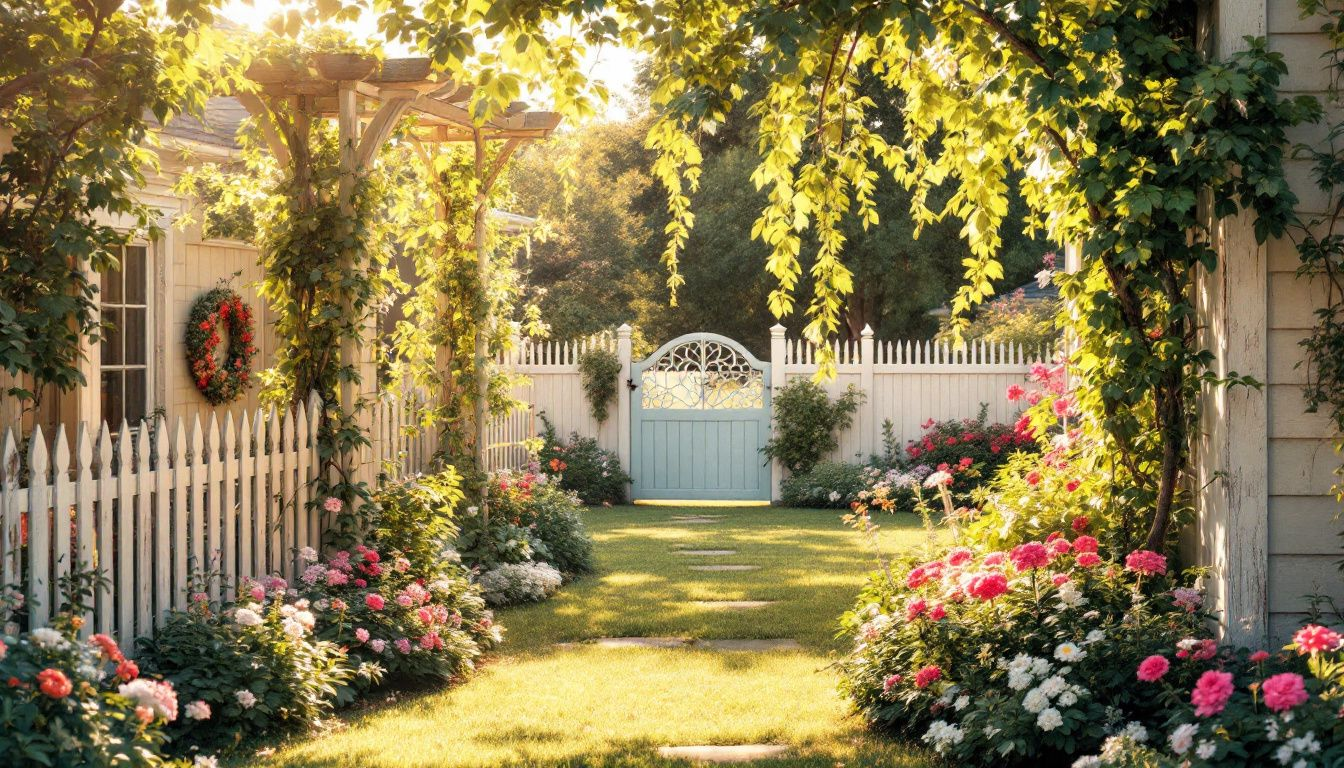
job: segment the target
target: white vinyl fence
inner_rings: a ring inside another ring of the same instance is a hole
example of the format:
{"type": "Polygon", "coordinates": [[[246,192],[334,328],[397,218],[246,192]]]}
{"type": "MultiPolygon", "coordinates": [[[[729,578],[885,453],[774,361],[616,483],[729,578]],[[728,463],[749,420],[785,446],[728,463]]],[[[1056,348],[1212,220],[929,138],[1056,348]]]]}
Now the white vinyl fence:
{"type": "MultiPolygon", "coordinates": [[[[7,429],[0,439],[0,581],[10,586],[24,585],[30,627],[44,626],[59,603],[58,580],[75,569],[95,568],[110,580],[112,589],[100,592],[86,617],[85,630],[114,633],[129,647],[130,639],[150,633],[167,610],[185,607],[193,574],[204,571],[218,572],[228,584],[247,576],[277,574],[290,580],[297,575],[297,551],[303,546],[320,547],[325,514],[308,503],[320,464],[316,440],[321,403],[315,396],[294,409],[214,414],[205,426],[196,417],[188,427],[180,418],[171,427],[162,417],[115,429],[79,424],[72,441],[62,425],[52,437],[37,429],[26,440],[26,461],[21,461],[19,436],[7,429]]],[[[370,458],[399,474],[423,470],[433,454],[430,437],[411,433],[424,399],[400,398],[378,402],[373,413],[375,429],[370,458]]],[[[210,587],[214,599],[221,595],[218,579],[210,587]]]]}
{"type": "MultiPolygon", "coordinates": [[[[1005,398],[1008,385],[1023,382],[1033,363],[1052,359],[1053,349],[1027,349],[1019,345],[970,343],[957,350],[948,344],[929,341],[878,341],[867,327],[860,339],[834,345],[836,376],[822,385],[834,396],[853,384],[867,396],[851,427],[839,436],[839,446],[830,457],[836,460],[859,461],[882,451],[883,423],[890,420],[894,437],[903,445],[921,434],[921,425],[931,418],[942,420],[976,417],[982,403],[987,405],[989,420],[1003,423],[1016,419],[1020,407],[1005,398]]],[[[571,432],[596,438],[601,446],[618,454],[625,469],[630,467],[629,391],[625,385],[633,363],[629,327],[623,327],[615,334],[570,341],[522,341],[496,361],[527,381],[515,389],[514,396],[531,406],[525,413],[537,415],[536,434],[543,414],[563,438],[571,432]],[[582,355],[596,347],[615,351],[622,365],[617,401],[609,407],[609,418],[601,425],[593,418],[581,384],[578,362],[582,355]]],[[[819,349],[806,341],[787,338],[783,326],[772,327],[768,360],[771,364],[771,391],[776,393],[791,379],[816,376],[819,349]]],[[[490,429],[491,446],[519,439],[517,415],[495,420],[490,429]]],[[[526,461],[525,451],[499,459],[505,467],[509,458],[526,461]]],[[[783,471],[775,469],[776,493],[783,471]]]]}

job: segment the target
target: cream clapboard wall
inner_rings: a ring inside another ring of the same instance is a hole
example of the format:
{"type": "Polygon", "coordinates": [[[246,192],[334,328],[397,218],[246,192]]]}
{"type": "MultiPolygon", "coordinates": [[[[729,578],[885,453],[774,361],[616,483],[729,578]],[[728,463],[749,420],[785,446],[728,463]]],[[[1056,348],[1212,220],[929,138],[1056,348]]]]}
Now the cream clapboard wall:
{"type": "MultiPolygon", "coordinates": [[[[1314,310],[1324,303],[1324,287],[1298,278],[1294,273],[1300,261],[1290,240],[1276,240],[1267,248],[1267,327],[1268,521],[1268,596],[1271,636],[1283,639],[1302,620],[1306,594],[1320,592],[1344,600],[1344,577],[1335,565],[1344,555],[1339,534],[1344,524],[1334,519],[1341,507],[1330,493],[1334,470],[1341,462],[1332,449],[1333,428],[1324,416],[1306,413],[1301,387],[1308,373],[1297,364],[1304,359],[1299,343],[1314,324],[1314,310]]],[[[1309,93],[1323,97],[1327,81],[1324,58],[1328,43],[1319,30],[1323,19],[1301,19],[1295,0],[1267,0],[1266,15],[1270,48],[1284,55],[1290,71],[1282,86],[1285,93],[1309,93]]],[[[1319,213],[1326,203],[1311,181],[1306,161],[1289,161],[1290,178],[1303,214],[1319,213]]],[[[1325,133],[1321,126],[1298,128],[1290,138],[1294,141],[1318,141],[1325,133]]],[[[1338,107],[1331,108],[1327,119],[1338,122],[1344,115],[1338,107]]]]}

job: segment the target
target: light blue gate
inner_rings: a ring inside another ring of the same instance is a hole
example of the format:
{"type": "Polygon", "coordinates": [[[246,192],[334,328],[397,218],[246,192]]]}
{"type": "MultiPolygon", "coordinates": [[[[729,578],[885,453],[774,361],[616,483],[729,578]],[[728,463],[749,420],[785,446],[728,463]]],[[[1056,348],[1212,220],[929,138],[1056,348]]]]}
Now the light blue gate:
{"type": "Polygon", "coordinates": [[[770,365],[755,358],[737,342],[713,333],[686,334],[662,346],[649,358],[632,366],[631,471],[635,500],[770,500],[771,468],[761,452],[770,432],[770,365]]]}

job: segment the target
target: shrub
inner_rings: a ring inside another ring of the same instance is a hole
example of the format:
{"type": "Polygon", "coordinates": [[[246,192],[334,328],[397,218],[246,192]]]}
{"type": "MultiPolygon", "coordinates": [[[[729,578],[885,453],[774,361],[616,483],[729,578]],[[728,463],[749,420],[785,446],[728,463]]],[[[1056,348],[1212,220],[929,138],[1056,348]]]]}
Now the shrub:
{"type": "Polygon", "coordinates": [[[790,475],[781,482],[781,503],[787,507],[848,508],[868,486],[866,468],[860,465],[842,462],[820,462],[807,472],[790,475]]]}
{"type": "MultiPolygon", "coordinates": [[[[926,563],[902,563],[874,578],[847,619],[856,647],[844,665],[844,687],[866,718],[881,727],[923,742],[961,764],[1002,765],[1034,760],[1056,762],[1069,755],[1098,748],[1107,736],[1124,731],[1132,721],[1151,728],[1164,714],[1157,696],[1135,685],[1135,670],[1144,658],[1173,650],[1179,642],[1198,649],[1207,638],[1205,617],[1197,612],[1198,594],[1166,571],[1165,559],[1152,553],[1130,557],[1127,565],[1103,562],[1094,550],[1095,539],[1054,537],[1048,541],[1028,542],[1008,552],[957,547],[926,563]]],[[[1193,684],[1193,670],[1175,670],[1173,684],[1193,684]]]]}
{"type": "Polygon", "coordinates": [[[178,718],[178,699],[172,685],[141,677],[135,662],[128,662],[114,639],[101,634],[84,641],[77,636],[84,607],[79,591],[100,589],[106,582],[88,572],[79,572],[61,581],[67,600],[64,612],[56,617],[52,627],[0,638],[0,679],[9,683],[0,687],[0,764],[9,765],[82,766],[158,766],[166,764],[158,754],[165,740],[164,726],[178,718]]]}
{"type": "MultiPolygon", "coordinates": [[[[1029,300],[1023,290],[1019,289],[1011,293],[984,303],[966,328],[962,329],[961,338],[966,341],[980,340],[993,344],[1002,343],[1021,346],[1028,354],[1038,353],[1054,345],[1061,335],[1055,321],[1060,308],[1060,301],[1055,298],[1029,300]]],[[[941,323],[935,339],[946,342],[953,341],[951,318],[945,318],[941,323]]]]}
{"type": "Polygon", "coordinates": [[[526,602],[538,602],[544,600],[556,592],[564,581],[561,573],[549,564],[542,562],[527,562],[523,563],[504,563],[482,573],[478,580],[484,591],[486,600],[493,605],[505,605],[526,602]]]}
{"type": "Polygon", "coordinates": [[[799,378],[788,382],[774,398],[772,403],[775,434],[767,442],[762,451],[767,458],[780,461],[790,474],[806,474],[829,453],[838,447],[837,431],[849,428],[865,395],[852,385],[833,402],[822,387],[811,379],[799,378]]]}
{"type": "Polygon", "coordinates": [[[615,352],[602,346],[584,352],[580,357],[578,364],[582,385],[593,416],[600,425],[607,420],[610,403],[616,398],[621,363],[615,352]]]}
{"type": "Polygon", "coordinates": [[[456,509],[463,499],[460,476],[450,467],[435,474],[415,476],[401,482],[385,483],[374,496],[377,508],[372,519],[370,544],[383,551],[395,551],[420,568],[429,568],[439,562],[444,551],[450,548],[457,534],[455,515],[456,509]]]}
{"type": "Polygon", "coordinates": [[[946,471],[952,474],[954,495],[963,503],[969,500],[969,492],[979,484],[992,478],[1016,451],[1035,451],[1035,439],[1025,426],[989,423],[987,418],[988,406],[982,403],[976,418],[937,421],[931,418],[922,425],[923,435],[905,445],[905,459],[897,465],[907,469],[923,466],[938,471],[946,471]]]}
{"type": "Polygon", "coordinates": [[[582,575],[594,571],[593,544],[582,521],[582,506],[576,495],[562,489],[539,472],[529,471],[519,473],[499,472],[490,487],[494,513],[506,517],[510,523],[527,530],[532,541],[533,560],[547,562],[567,576],[582,575]]]}
{"type": "Polygon", "coordinates": [[[178,719],[169,731],[178,750],[186,743],[213,748],[231,748],[246,738],[270,732],[311,727],[333,709],[340,687],[348,683],[354,673],[338,645],[311,636],[316,621],[307,600],[292,601],[287,595],[284,579],[268,579],[266,586],[248,584],[238,603],[219,605],[211,603],[204,592],[194,593],[189,609],[171,612],[151,637],[138,639],[139,661],[145,671],[160,675],[173,683],[183,701],[202,702],[208,707],[209,717],[178,719]]]}
{"type": "Polygon", "coordinates": [[[543,430],[543,446],[539,454],[541,466],[556,476],[562,489],[575,492],[585,505],[621,503],[625,498],[625,489],[632,479],[622,468],[615,453],[601,448],[596,439],[572,433],[566,442],[560,441],[552,424],[542,414],[543,430]]]}

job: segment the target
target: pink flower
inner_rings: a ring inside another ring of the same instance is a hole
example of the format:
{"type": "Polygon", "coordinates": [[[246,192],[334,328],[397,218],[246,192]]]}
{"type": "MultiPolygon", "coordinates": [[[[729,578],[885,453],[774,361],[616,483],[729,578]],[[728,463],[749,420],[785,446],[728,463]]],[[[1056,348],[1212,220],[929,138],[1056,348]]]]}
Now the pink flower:
{"type": "Polygon", "coordinates": [[[255,600],[260,602],[265,600],[265,589],[259,585],[253,586],[250,591],[250,596],[255,600]]]}
{"type": "MultiPolygon", "coordinates": [[[[1086,535],[1082,535],[1075,539],[1072,546],[1074,551],[1080,553],[1098,553],[1098,542],[1096,538],[1086,535]]],[[[1075,525],[1075,531],[1078,526],[1075,525]]]]}
{"type": "Polygon", "coordinates": [[[1299,654],[1309,654],[1314,655],[1321,652],[1327,652],[1336,650],[1340,647],[1342,638],[1340,634],[1328,628],[1318,625],[1306,625],[1296,632],[1293,639],[1293,644],[1297,647],[1299,654]]]}
{"type": "Polygon", "coordinates": [[[1025,477],[1026,482],[1031,486],[1036,486],[1042,481],[1042,474],[1037,470],[1030,470],[1025,477]]]}
{"type": "Polygon", "coordinates": [[[1049,553],[1052,558],[1070,552],[1071,548],[1071,544],[1068,540],[1061,537],[1055,539],[1049,543],[1048,548],[1049,553]]]}
{"type": "Polygon", "coordinates": [[[342,612],[348,609],[348,604],[343,600],[339,598],[333,598],[330,603],[330,608],[335,611],[342,612]]]}
{"type": "Polygon", "coordinates": [[[355,629],[354,634],[357,641],[361,643],[367,643],[370,637],[369,631],[366,628],[360,627],[355,629]]]}
{"type": "Polygon", "coordinates": [[[422,649],[427,650],[435,650],[443,648],[444,644],[439,634],[435,631],[431,631],[420,638],[419,643],[422,649]]]}
{"type": "Polygon", "coordinates": [[[927,602],[921,598],[916,598],[908,603],[906,609],[906,621],[912,621],[922,615],[927,609],[927,602]]]}
{"type": "Polygon", "coordinates": [[[1299,674],[1285,672],[1270,677],[1263,681],[1261,688],[1266,706],[1276,712],[1282,713],[1306,702],[1309,696],[1305,688],[1303,679],[1299,674]]]}
{"type": "Polygon", "coordinates": [[[1217,655],[1217,645],[1212,639],[1205,639],[1185,638],[1177,643],[1178,650],[1176,656],[1181,659],[1192,659],[1196,661],[1207,661],[1217,655]]]}
{"type": "Polygon", "coordinates": [[[941,669],[935,665],[928,665],[918,670],[915,677],[915,683],[918,688],[922,689],[926,688],[932,683],[940,678],[942,674],[941,669]]]}
{"type": "Polygon", "coordinates": [[[1063,573],[1057,573],[1052,576],[1051,581],[1054,586],[1059,587],[1070,580],[1068,575],[1063,573]]]}
{"type": "Polygon", "coordinates": [[[903,681],[903,676],[899,674],[893,674],[884,679],[883,686],[884,693],[888,693],[894,687],[903,681]]]}
{"type": "Polygon", "coordinates": [[[1001,552],[991,552],[984,557],[983,564],[987,567],[992,567],[1001,565],[1007,557],[1005,553],[1001,552]]]}
{"type": "Polygon", "coordinates": [[[382,654],[386,647],[386,641],[382,639],[373,639],[369,644],[370,647],[375,653],[382,654]]]}
{"type": "MultiPolygon", "coordinates": [[[[1090,521],[1086,516],[1080,516],[1073,519],[1071,526],[1075,532],[1080,532],[1087,529],[1090,521]]],[[[1076,490],[1076,481],[1071,481],[1072,487],[1069,488],[1070,491],[1076,490]]]]}
{"type": "Polygon", "coordinates": [[[394,566],[395,570],[400,573],[405,573],[411,569],[411,563],[406,557],[400,557],[395,560],[394,566]]]}
{"type": "Polygon", "coordinates": [[[1262,649],[1251,654],[1249,658],[1251,663],[1259,664],[1265,662],[1270,658],[1270,654],[1262,649]]]}
{"type": "Polygon", "coordinates": [[[966,585],[966,593],[982,601],[990,601],[1008,592],[1007,580],[1003,573],[990,571],[978,573],[971,576],[966,585]]]}
{"type": "Polygon", "coordinates": [[[1140,681],[1149,682],[1154,682],[1162,678],[1168,671],[1170,667],[1170,663],[1163,655],[1151,655],[1143,660],[1139,665],[1137,669],[1137,677],[1140,681]]]}
{"type": "Polygon", "coordinates": [[[927,615],[929,619],[936,622],[942,620],[946,615],[945,607],[941,603],[937,603],[930,608],[927,615]]]}
{"type": "Polygon", "coordinates": [[[949,551],[945,560],[949,566],[956,567],[963,565],[969,562],[973,559],[973,553],[971,549],[964,547],[958,547],[949,551]]]}
{"type": "Polygon", "coordinates": [[[1042,567],[1049,563],[1050,555],[1045,546],[1039,542],[1028,542],[1019,545],[1012,550],[1009,557],[1015,567],[1020,571],[1026,571],[1042,567]]]}
{"type": "Polygon", "coordinates": [[[1021,386],[1017,384],[1012,384],[1007,387],[1006,398],[1010,401],[1018,401],[1025,393],[1025,389],[1021,386]]]}
{"type": "Polygon", "coordinates": [[[347,574],[339,570],[332,569],[327,571],[326,576],[326,583],[330,586],[341,586],[348,583],[349,579],[347,574]]]}
{"type": "Polygon", "coordinates": [[[385,605],[384,599],[379,595],[375,593],[371,593],[365,596],[365,602],[366,606],[373,610],[378,611],[383,609],[385,605]]]}
{"type": "Polygon", "coordinates": [[[403,607],[411,607],[413,604],[413,600],[408,594],[403,593],[396,596],[396,602],[403,607]]]}
{"type": "MultiPolygon", "coordinates": [[[[1076,491],[1080,487],[1081,483],[1078,479],[1071,479],[1066,484],[1066,490],[1071,493],[1076,491]]],[[[1086,518],[1080,517],[1081,518],[1076,518],[1074,522],[1075,526],[1074,531],[1081,530],[1081,528],[1076,527],[1079,520],[1083,520],[1085,528],[1086,518]]]]}
{"type": "Polygon", "coordinates": [[[1199,717],[1209,717],[1221,713],[1225,707],[1234,690],[1233,685],[1233,677],[1231,673],[1214,670],[1208,670],[1201,675],[1191,695],[1191,703],[1195,705],[1195,714],[1199,717]]]}
{"type": "Polygon", "coordinates": [[[1181,608],[1188,612],[1192,613],[1202,605],[1203,599],[1201,593],[1196,589],[1185,587],[1177,587],[1172,593],[1174,606],[1181,608]]]}
{"type": "Polygon", "coordinates": [[[328,497],[323,503],[323,509],[330,513],[339,513],[343,507],[343,503],[339,498],[333,497],[328,497]]]}
{"type": "Polygon", "coordinates": [[[1088,568],[1095,567],[1101,563],[1101,558],[1095,552],[1082,552],[1076,556],[1076,562],[1079,567],[1088,568]]]}
{"type": "Polygon", "coordinates": [[[367,581],[361,578],[357,578],[353,580],[353,584],[357,587],[362,588],[367,586],[367,581]]]}
{"type": "Polygon", "coordinates": [[[1148,550],[1137,550],[1127,555],[1125,562],[1126,569],[1139,574],[1151,576],[1165,574],[1167,565],[1165,556],[1148,550]]]}
{"type": "Polygon", "coordinates": [[[404,655],[411,653],[411,642],[406,638],[400,638],[393,642],[398,651],[404,655]]]}

